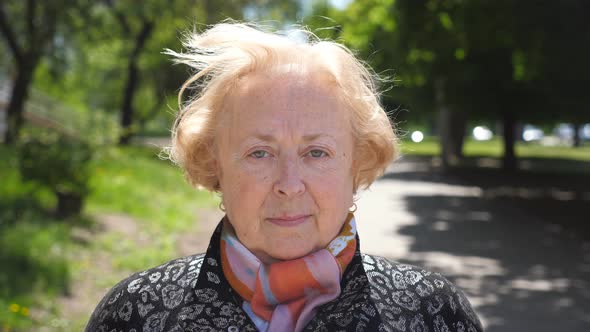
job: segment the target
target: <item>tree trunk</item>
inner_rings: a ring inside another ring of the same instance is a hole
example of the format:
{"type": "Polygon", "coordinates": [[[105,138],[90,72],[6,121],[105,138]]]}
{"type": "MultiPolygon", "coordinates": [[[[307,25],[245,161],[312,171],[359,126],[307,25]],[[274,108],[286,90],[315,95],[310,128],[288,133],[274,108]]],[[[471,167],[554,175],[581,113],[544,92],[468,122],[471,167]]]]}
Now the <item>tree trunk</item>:
{"type": "Polygon", "coordinates": [[[119,145],[128,145],[133,134],[132,131],[133,116],[134,111],[133,106],[133,96],[134,96],[138,81],[138,71],[137,67],[136,60],[131,60],[128,66],[128,71],[127,80],[122,107],[121,116],[121,121],[122,133],[119,140],[119,145]]]}
{"type": "Polygon", "coordinates": [[[153,28],[154,24],[151,22],[144,22],[142,29],[136,39],[135,46],[129,58],[127,73],[127,80],[125,88],[123,102],[121,110],[121,121],[122,133],[119,139],[119,145],[128,145],[134,133],[133,126],[132,128],[134,117],[133,99],[139,82],[139,71],[137,63],[140,54],[153,28]]]}
{"type": "Polygon", "coordinates": [[[445,95],[445,78],[439,78],[435,80],[435,96],[436,106],[439,116],[439,134],[441,149],[442,168],[445,170],[457,164],[462,157],[462,152],[466,122],[466,118],[464,114],[459,112],[453,111],[447,106],[445,95]]]}
{"type": "Polygon", "coordinates": [[[67,218],[67,217],[80,215],[83,208],[84,198],[81,194],[77,193],[60,192],[56,192],[57,199],[56,216],[60,218],[67,218]]]}
{"type": "Polygon", "coordinates": [[[23,61],[21,66],[19,66],[12,90],[10,100],[8,104],[6,116],[6,124],[7,126],[4,140],[5,144],[13,144],[18,138],[23,122],[23,117],[24,105],[27,98],[28,97],[34,69],[37,61],[23,61]]]}
{"type": "Polygon", "coordinates": [[[33,79],[34,72],[43,54],[45,47],[52,42],[56,29],[56,25],[59,20],[58,13],[60,13],[58,5],[50,1],[39,2],[35,1],[23,1],[24,17],[14,17],[15,20],[26,20],[23,24],[27,28],[17,33],[9,23],[7,17],[14,16],[15,12],[7,14],[4,6],[0,5],[0,33],[8,44],[8,48],[11,52],[16,66],[17,73],[7,109],[7,129],[5,135],[5,144],[13,144],[18,138],[23,121],[23,115],[25,102],[29,94],[30,86],[33,79]],[[19,41],[23,42],[20,46],[19,41]]]}
{"type": "Polygon", "coordinates": [[[514,146],[515,144],[515,118],[514,113],[509,110],[504,110],[502,114],[503,118],[503,143],[504,147],[503,164],[503,169],[507,171],[511,171],[516,170],[516,159],[514,146]]]}
{"type": "Polygon", "coordinates": [[[449,116],[450,111],[445,102],[445,95],[444,91],[445,83],[445,78],[437,78],[434,83],[435,93],[435,106],[438,112],[439,118],[438,125],[439,141],[441,152],[442,170],[447,170],[450,166],[451,162],[449,159],[450,153],[448,152],[450,145],[448,132],[450,131],[449,116]]]}
{"type": "Polygon", "coordinates": [[[577,121],[576,120],[573,124],[573,137],[572,146],[575,147],[580,147],[581,145],[581,139],[580,135],[581,123],[577,121]]]}
{"type": "Polygon", "coordinates": [[[464,143],[467,119],[464,113],[455,110],[451,111],[450,118],[450,127],[451,129],[449,134],[450,136],[451,144],[450,151],[453,158],[458,161],[463,158],[463,145],[464,143]]]}

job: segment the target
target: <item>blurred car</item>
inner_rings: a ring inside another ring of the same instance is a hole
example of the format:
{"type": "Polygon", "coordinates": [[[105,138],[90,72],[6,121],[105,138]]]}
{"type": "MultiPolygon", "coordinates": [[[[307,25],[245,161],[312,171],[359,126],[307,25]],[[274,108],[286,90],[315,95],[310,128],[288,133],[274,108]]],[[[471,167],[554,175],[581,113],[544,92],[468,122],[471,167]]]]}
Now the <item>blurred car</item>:
{"type": "Polygon", "coordinates": [[[568,123],[559,123],[554,129],[554,133],[558,138],[566,140],[570,140],[572,139],[574,134],[574,130],[572,125],[568,123]]]}
{"type": "MultiPolygon", "coordinates": [[[[567,123],[559,123],[554,130],[554,135],[563,140],[572,140],[574,135],[574,128],[573,124],[567,123]]],[[[590,140],[590,123],[581,126],[578,133],[581,140],[590,140]]]]}
{"type": "Polygon", "coordinates": [[[486,141],[492,139],[493,135],[492,131],[487,127],[485,126],[477,126],[473,128],[472,134],[473,138],[478,141],[486,141]]]}
{"type": "Polygon", "coordinates": [[[527,142],[539,141],[543,139],[544,138],[544,134],[543,130],[538,127],[535,126],[530,124],[525,124],[523,127],[522,135],[522,139],[527,142]]]}
{"type": "Polygon", "coordinates": [[[583,126],[580,132],[581,138],[584,140],[590,140],[590,123],[588,123],[583,126]]]}

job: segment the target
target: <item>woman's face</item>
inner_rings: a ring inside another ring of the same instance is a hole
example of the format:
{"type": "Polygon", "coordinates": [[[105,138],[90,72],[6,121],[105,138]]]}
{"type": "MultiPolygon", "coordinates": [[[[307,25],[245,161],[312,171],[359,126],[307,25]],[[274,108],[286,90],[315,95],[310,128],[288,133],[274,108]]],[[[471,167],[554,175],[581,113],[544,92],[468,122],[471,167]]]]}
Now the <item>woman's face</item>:
{"type": "Polygon", "coordinates": [[[252,74],[228,97],[223,115],[217,129],[217,173],[226,211],[240,241],[263,261],[285,260],[298,258],[323,248],[339,233],[352,202],[353,190],[352,156],[353,150],[353,140],[348,112],[331,92],[329,84],[302,75],[290,74],[269,77],[263,74],[252,74]]]}

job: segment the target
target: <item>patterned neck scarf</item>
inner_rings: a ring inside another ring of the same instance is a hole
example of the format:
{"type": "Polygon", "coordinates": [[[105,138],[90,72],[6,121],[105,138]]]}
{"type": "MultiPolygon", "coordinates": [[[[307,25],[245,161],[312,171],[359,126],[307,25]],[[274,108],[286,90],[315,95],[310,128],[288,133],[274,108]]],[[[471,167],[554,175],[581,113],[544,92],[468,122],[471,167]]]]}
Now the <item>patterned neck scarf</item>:
{"type": "Polygon", "coordinates": [[[224,222],[221,238],[221,257],[223,273],[231,286],[244,300],[242,307],[260,331],[301,331],[308,322],[313,318],[318,307],[336,298],[340,293],[340,283],[342,275],[354,255],[356,247],[356,226],[353,214],[350,213],[338,235],[326,248],[297,259],[273,263],[269,265],[263,263],[243,245],[239,241],[228,221],[224,222]]]}

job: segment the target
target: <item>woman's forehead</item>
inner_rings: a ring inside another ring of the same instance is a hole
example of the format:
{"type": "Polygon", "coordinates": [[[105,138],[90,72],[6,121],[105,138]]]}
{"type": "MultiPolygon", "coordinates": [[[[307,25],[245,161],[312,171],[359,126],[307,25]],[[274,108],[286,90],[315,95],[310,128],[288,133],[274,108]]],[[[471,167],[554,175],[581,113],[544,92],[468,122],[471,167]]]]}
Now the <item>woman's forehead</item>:
{"type": "Polygon", "coordinates": [[[226,95],[223,105],[223,113],[231,114],[235,112],[242,113],[267,108],[272,108],[280,111],[322,108],[327,110],[340,109],[342,105],[338,91],[333,85],[314,74],[294,72],[284,73],[275,73],[263,72],[250,74],[242,78],[240,82],[226,95]]]}
{"type": "Polygon", "coordinates": [[[288,135],[296,135],[301,139],[318,138],[330,136],[339,136],[336,132],[350,132],[349,115],[341,103],[329,89],[316,80],[298,79],[291,79],[282,75],[274,80],[265,75],[253,78],[248,87],[234,92],[228,97],[224,113],[218,127],[233,137],[263,137],[267,140],[275,140],[288,135]]]}
{"type": "Polygon", "coordinates": [[[228,96],[226,111],[233,115],[250,117],[263,112],[266,116],[270,112],[279,114],[282,112],[302,112],[311,117],[318,117],[327,115],[332,112],[345,113],[341,109],[343,105],[334,93],[334,89],[331,89],[315,79],[291,79],[287,77],[278,77],[274,79],[270,79],[267,77],[258,77],[249,82],[246,88],[242,89],[238,89],[228,96]]]}

